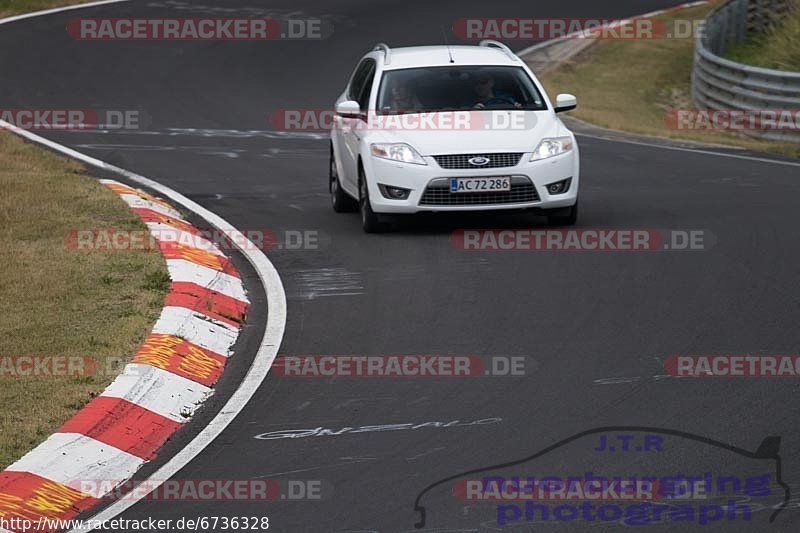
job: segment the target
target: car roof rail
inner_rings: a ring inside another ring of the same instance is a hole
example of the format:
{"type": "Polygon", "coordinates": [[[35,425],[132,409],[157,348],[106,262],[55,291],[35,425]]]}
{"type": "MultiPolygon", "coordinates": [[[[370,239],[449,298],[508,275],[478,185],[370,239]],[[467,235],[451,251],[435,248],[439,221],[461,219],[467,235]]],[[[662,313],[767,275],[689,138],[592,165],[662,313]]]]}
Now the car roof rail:
{"type": "Polygon", "coordinates": [[[376,44],[372,51],[384,51],[384,64],[386,65],[390,64],[391,50],[389,46],[385,43],[381,42],[381,43],[376,44]]]}
{"type": "Polygon", "coordinates": [[[509,47],[499,41],[493,40],[483,40],[479,42],[479,46],[483,47],[487,47],[496,48],[504,52],[507,56],[513,60],[518,61],[520,60],[519,57],[514,54],[509,47]]]}

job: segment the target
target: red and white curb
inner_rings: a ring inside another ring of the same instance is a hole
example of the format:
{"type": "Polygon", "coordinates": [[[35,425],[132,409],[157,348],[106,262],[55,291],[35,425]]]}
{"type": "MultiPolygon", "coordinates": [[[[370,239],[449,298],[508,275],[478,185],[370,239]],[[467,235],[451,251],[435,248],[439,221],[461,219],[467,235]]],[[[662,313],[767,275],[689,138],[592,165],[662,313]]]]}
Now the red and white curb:
{"type": "MultiPolygon", "coordinates": [[[[124,371],[98,396],[46,440],[0,474],[0,515],[8,525],[13,518],[41,525],[40,519],[69,519],[91,507],[155,456],[157,451],[193,414],[213,392],[212,387],[221,375],[238,335],[249,303],[240,277],[228,258],[212,243],[198,238],[199,232],[166,202],[114,180],[99,180],[107,187],[117,193],[149,228],[167,262],[171,286],[159,319],[124,371]],[[193,240],[158,240],[169,235],[164,229],[192,233],[193,240]],[[91,494],[81,491],[87,487],[96,488],[91,494]]],[[[50,531],[54,529],[34,526],[37,531],[50,531]]],[[[11,529],[15,532],[28,533],[22,529],[11,529]]]]}

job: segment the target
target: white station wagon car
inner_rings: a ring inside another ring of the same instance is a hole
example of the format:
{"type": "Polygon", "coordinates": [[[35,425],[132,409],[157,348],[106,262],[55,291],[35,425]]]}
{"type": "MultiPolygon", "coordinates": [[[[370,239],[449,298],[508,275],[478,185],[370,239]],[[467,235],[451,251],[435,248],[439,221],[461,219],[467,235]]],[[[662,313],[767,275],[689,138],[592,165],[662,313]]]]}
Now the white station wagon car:
{"type": "Polygon", "coordinates": [[[335,212],[360,210],[364,232],[377,232],[383,228],[385,215],[433,212],[527,209],[547,217],[550,224],[573,225],[578,217],[579,153],[575,138],[556,114],[576,108],[576,98],[570,94],[559,94],[553,106],[535,75],[507,46],[495,41],[483,41],[477,46],[426,46],[392,49],[381,43],[361,59],[342,94],[337,98],[331,135],[329,188],[335,212]]]}

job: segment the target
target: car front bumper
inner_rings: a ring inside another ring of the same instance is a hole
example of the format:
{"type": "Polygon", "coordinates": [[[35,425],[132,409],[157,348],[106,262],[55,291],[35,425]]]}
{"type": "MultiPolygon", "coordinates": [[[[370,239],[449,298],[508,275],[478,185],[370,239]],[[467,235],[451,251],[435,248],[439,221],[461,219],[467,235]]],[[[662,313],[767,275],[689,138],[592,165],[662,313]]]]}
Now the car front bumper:
{"type": "Polygon", "coordinates": [[[489,211],[537,208],[543,210],[571,207],[577,202],[579,186],[579,155],[576,147],[571,152],[543,160],[530,162],[530,153],[524,154],[516,166],[485,169],[442,169],[433,157],[425,157],[427,165],[401,163],[374,157],[364,161],[372,208],[376,213],[389,214],[408,214],[424,212],[489,211]],[[450,193],[448,188],[449,178],[458,177],[496,177],[510,176],[512,180],[512,192],[450,193]],[[411,190],[408,198],[401,200],[385,198],[377,184],[411,190]],[[571,182],[568,192],[552,195],[547,192],[547,185],[570,178],[571,182]]]}

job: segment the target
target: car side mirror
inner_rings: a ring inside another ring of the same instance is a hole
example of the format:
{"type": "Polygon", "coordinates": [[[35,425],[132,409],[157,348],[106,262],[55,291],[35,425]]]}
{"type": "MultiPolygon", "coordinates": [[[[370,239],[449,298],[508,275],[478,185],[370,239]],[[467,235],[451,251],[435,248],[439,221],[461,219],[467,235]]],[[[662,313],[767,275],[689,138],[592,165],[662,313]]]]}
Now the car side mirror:
{"type": "Polygon", "coordinates": [[[577,100],[575,96],[571,94],[558,94],[556,98],[555,112],[559,113],[572,110],[577,107],[577,100]]]}
{"type": "Polygon", "coordinates": [[[359,103],[355,101],[350,100],[348,101],[343,101],[336,105],[336,114],[346,118],[360,118],[362,114],[359,103]]]}

